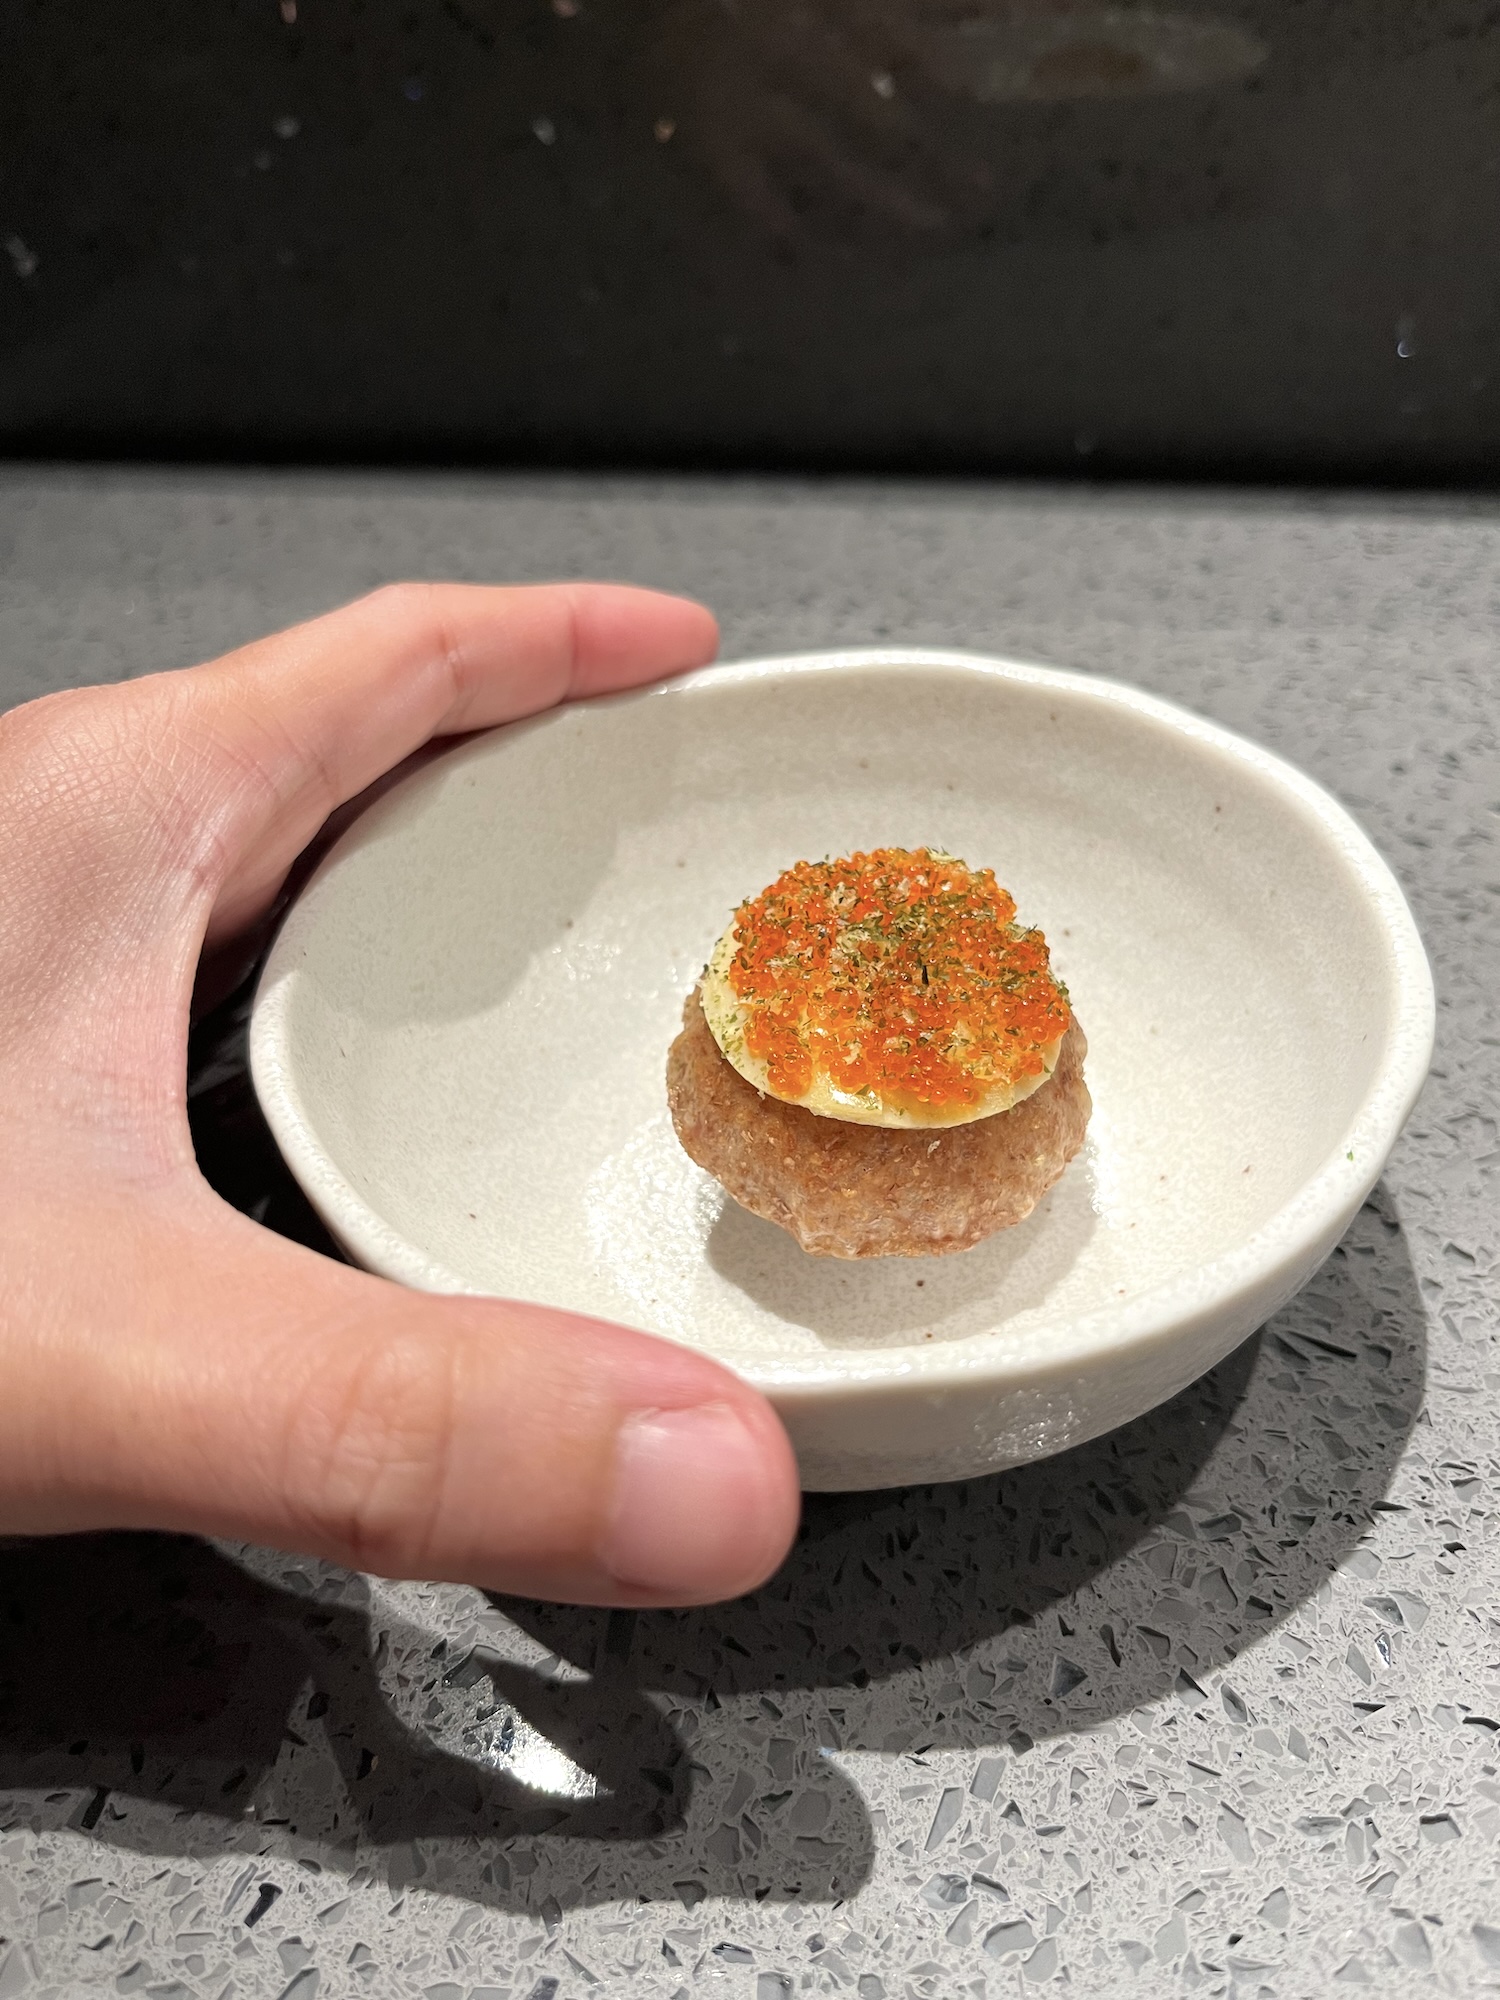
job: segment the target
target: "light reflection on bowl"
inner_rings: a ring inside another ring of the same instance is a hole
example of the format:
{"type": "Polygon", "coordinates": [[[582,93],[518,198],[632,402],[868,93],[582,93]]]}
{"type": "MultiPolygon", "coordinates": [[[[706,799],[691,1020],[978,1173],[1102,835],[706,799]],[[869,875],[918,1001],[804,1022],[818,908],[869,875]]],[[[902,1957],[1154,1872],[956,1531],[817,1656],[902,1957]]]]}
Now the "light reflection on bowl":
{"type": "Polygon", "coordinates": [[[919,30],[913,38],[932,79],[946,89],[986,104],[1125,98],[1207,89],[1243,80],[1263,64],[1269,52],[1264,42],[1237,24],[1214,17],[1118,7],[1019,8],[965,19],[948,28],[919,30]]]}

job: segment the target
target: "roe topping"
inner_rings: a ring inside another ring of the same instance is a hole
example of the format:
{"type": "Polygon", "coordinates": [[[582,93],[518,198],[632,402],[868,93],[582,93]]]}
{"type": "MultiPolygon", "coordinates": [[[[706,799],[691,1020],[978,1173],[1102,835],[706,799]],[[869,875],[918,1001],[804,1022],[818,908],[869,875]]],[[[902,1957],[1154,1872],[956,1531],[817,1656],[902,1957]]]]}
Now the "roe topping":
{"type": "Polygon", "coordinates": [[[897,1109],[959,1107],[1040,1076],[1072,1019],[1065,988],[1051,975],[1045,936],[1015,923],[1016,904],[989,869],[975,871],[939,850],[891,848],[818,862],[798,862],[737,911],[728,980],[742,1010],[744,1039],[776,1095],[795,1100],[806,1095],[820,1071],[838,1091],[878,1098],[897,1109]]]}

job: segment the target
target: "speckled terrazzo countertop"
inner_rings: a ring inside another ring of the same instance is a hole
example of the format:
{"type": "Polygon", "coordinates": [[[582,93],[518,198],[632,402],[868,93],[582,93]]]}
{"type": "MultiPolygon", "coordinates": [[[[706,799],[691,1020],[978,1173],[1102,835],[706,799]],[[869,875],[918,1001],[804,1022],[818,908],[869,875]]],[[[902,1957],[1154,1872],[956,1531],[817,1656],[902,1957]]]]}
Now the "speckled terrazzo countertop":
{"type": "MultiPolygon", "coordinates": [[[[721,611],[728,655],[893,637],[1010,651],[1129,678],[1238,728],[1302,764],[1357,812],[1405,883],[1434,961],[1440,1002],[1436,1069],[1386,1178],[1326,1267],[1262,1333],[1173,1405],[1061,1460],[959,1486],[815,1499],[787,1568],[757,1596],[720,1610],[634,1616],[539,1607],[447,1587],[394,1586],[258,1552],[141,1536],[0,1548],[0,2000],[31,1993],[578,2000],[587,1993],[858,1996],[1231,1994],[1273,2000],[1338,1991],[1500,1993],[1500,1364],[1496,1258],[1500,1219],[1500,753],[1500,508],[1486,504],[969,488],[856,487],[13,470],[0,475],[0,701],[198,658],[400,573],[526,578],[594,572],[693,590],[721,611]]],[[[232,1011],[194,1052],[199,1147],[225,1192],[281,1228],[311,1230],[254,1120],[232,1011]]]]}

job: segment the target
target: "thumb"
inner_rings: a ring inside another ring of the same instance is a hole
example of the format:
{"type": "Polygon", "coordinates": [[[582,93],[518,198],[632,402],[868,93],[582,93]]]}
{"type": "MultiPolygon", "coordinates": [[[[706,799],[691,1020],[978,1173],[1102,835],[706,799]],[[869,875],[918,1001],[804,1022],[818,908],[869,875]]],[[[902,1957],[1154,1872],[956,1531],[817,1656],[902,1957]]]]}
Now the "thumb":
{"type": "Polygon", "coordinates": [[[128,1276],[115,1261],[109,1289],[131,1303],[131,1326],[89,1313],[98,1332],[78,1367],[42,1371],[54,1384],[68,1381],[69,1488],[66,1525],[186,1528],[305,1551],[377,1573],[460,1581],[507,1593],[615,1605],[690,1604],[736,1596],[763,1581],[783,1558],[797,1523],[796,1462],[777,1416],[757,1392],[712,1360],[644,1334],[533,1305],[414,1293],[270,1236],[204,1192],[203,1202],[158,1218],[166,1230],[138,1229],[128,1276]]]}

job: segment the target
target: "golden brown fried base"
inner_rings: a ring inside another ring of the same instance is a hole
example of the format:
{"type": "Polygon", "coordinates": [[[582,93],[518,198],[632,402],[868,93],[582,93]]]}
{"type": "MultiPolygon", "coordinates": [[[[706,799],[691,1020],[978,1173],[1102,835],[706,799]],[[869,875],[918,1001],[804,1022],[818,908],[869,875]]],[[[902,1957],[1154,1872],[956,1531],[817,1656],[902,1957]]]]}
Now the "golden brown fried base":
{"type": "Polygon", "coordinates": [[[1011,1110],[940,1130],[889,1129],[835,1120],[761,1094],[728,1063],[711,1036],[696,990],[684,1006],[684,1027],[670,1049],[667,1070],[668,1096],[677,1135],[691,1159],[716,1177],[740,1205],[790,1231],[807,1252],[844,1258],[941,1255],[970,1248],[995,1232],[1023,1220],[1062,1173],[1082,1143],[1092,1104],[1082,1076],[1087,1044],[1076,1020],[1064,1039],[1053,1078],[1011,1110]]]}

